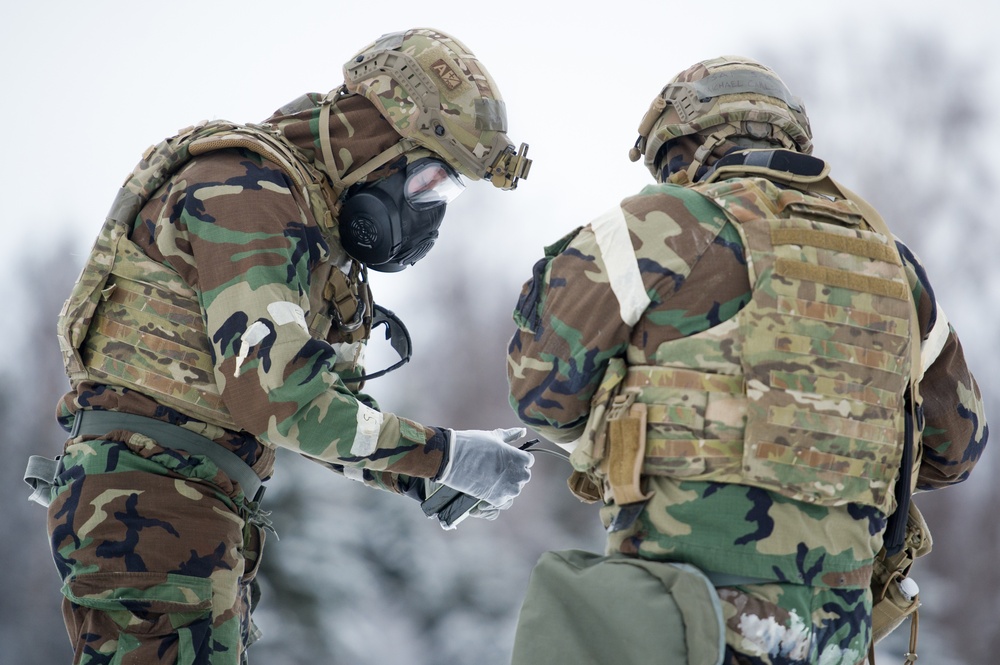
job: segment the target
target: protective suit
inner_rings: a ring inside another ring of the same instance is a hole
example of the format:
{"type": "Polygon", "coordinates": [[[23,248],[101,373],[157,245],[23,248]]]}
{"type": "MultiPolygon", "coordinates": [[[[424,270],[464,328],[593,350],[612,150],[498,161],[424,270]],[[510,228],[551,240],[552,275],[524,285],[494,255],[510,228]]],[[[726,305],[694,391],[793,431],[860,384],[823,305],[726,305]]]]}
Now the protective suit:
{"type": "MultiPolygon", "coordinates": [[[[771,70],[747,58],[729,56],[699,63],[678,75],[659,94],[644,118],[634,150],[658,181],[549,247],[526,283],[514,313],[517,329],[509,346],[510,401],[523,423],[570,450],[575,472],[570,484],[579,497],[600,502],[610,556],[693,566],[717,587],[725,652],[676,662],[772,665],[792,663],[859,663],[869,651],[871,629],[873,561],[882,547],[888,519],[914,489],[929,490],[964,481],[980,456],[988,435],[979,389],[917,257],[890,234],[871,207],[830,178],[828,165],[812,155],[811,131],[803,105],[771,70]]],[[[532,621],[520,622],[517,643],[531,644],[532,621]]],[[[636,662],[623,641],[616,662],[636,662]]],[[[515,663],[525,662],[530,652],[515,645],[515,663]]]]}
{"type": "Polygon", "coordinates": [[[48,487],[41,486],[56,565],[63,580],[65,618],[77,662],[240,663],[257,634],[250,620],[252,582],[259,564],[267,519],[261,511],[262,481],[272,476],[276,447],[288,448],[359,482],[424,500],[424,479],[433,479],[483,500],[481,515],[493,517],[510,503],[528,479],[532,456],[508,446],[524,429],[457,432],[386,413],[365,392],[364,349],[374,324],[400,325],[375,304],[367,282],[367,269],[398,271],[426,256],[438,232],[445,208],[466,177],[512,190],[531,164],[507,139],[505,107],[495,84],[466,46],[442,32],[418,28],[385,36],[359,52],[344,67],[345,84],[326,95],[305,94],[257,126],[203,122],[150,149],[122,189],[60,319],[59,340],[72,388],[59,404],[56,416],[71,434],[48,487]]]}

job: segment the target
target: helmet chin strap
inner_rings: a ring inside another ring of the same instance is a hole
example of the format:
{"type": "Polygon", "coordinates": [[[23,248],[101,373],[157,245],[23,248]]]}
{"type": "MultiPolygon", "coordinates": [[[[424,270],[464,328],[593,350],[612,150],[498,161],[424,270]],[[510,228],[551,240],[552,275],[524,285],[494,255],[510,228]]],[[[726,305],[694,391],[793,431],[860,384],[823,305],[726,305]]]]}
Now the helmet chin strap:
{"type": "Polygon", "coordinates": [[[736,128],[731,125],[726,125],[724,128],[711,134],[697,149],[690,164],[686,170],[687,179],[690,183],[695,181],[697,171],[704,163],[712,153],[714,149],[736,131],[736,128]]]}
{"type": "Polygon", "coordinates": [[[339,200],[350,187],[377,169],[393,160],[400,155],[417,147],[416,143],[410,139],[402,138],[396,143],[342,178],[335,164],[330,134],[330,116],[332,106],[336,98],[344,94],[343,88],[338,88],[330,92],[322,102],[319,119],[320,141],[323,161],[326,173],[331,182],[336,199],[339,200]]]}

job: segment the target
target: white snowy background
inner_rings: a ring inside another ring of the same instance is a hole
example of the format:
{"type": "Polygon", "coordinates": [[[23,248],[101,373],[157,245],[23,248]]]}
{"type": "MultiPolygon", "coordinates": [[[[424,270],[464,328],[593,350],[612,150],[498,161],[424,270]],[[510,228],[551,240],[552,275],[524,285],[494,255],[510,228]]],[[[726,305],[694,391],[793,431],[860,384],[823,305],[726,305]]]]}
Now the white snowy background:
{"type": "MultiPolygon", "coordinates": [[[[812,119],[817,155],[832,161],[834,175],[877,205],[901,238],[921,256],[980,381],[990,413],[997,413],[997,341],[1000,278],[995,255],[1000,233],[992,215],[997,184],[997,5],[976,0],[711,3],[622,0],[614,3],[472,2],[191,1],[151,2],[34,0],[0,9],[0,182],[4,184],[0,240],[0,442],[5,456],[0,482],[0,663],[68,663],[72,654],[59,618],[59,584],[48,554],[42,509],[26,502],[21,474],[27,454],[56,454],[63,438],[51,415],[66,385],[53,335],[56,315],[121,182],[147,146],[202,118],[257,122],[299,94],[339,86],[343,61],[382,33],[418,26],[438,27],[465,41],[491,71],[507,101],[511,140],[531,144],[532,174],[515,193],[473,183],[449,211],[443,237],[425,262],[401,274],[374,276],[375,298],[404,318],[413,335],[416,356],[408,366],[368,386],[384,408],[429,424],[479,429],[516,424],[506,400],[503,360],[517,294],[544,246],[651,182],[645,168],[626,159],[642,114],[665,81],[697,60],[728,53],[748,54],[772,66],[804,101],[812,119]]],[[[257,663],[506,663],[527,575],[541,551],[571,547],[598,550],[603,546],[595,509],[576,502],[565,489],[566,466],[541,455],[524,495],[495,523],[467,520],[457,531],[443,532],[407,500],[359,487],[293,455],[282,455],[268,495],[282,540],[268,542],[262,606],[257,616],[266,636],[250,653],[257,663]]],[[[920,662],[935,665],[992,663],[999,646],[996,556],[1000,533],[993,511],[997,462],[989,449],[969,483],[919,500],[936,535],[935,551],[916,569],[926,605],[921,612],[920,662]]],[[[882,645],[879,662],[900,662],[905,629],[882,645]]]]}

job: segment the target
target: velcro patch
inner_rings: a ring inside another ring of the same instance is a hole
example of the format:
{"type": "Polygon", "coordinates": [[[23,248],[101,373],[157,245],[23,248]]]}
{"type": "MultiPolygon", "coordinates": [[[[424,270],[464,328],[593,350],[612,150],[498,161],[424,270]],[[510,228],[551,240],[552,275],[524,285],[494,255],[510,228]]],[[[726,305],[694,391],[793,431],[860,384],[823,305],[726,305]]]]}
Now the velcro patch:
{"type": "Polygon", "coordinates": [[[431,69],[449,90],[453,90],[461,85],[462,81],[460,77],[448,63],[443,59],[439,59],[431,65],[431,69]]]}

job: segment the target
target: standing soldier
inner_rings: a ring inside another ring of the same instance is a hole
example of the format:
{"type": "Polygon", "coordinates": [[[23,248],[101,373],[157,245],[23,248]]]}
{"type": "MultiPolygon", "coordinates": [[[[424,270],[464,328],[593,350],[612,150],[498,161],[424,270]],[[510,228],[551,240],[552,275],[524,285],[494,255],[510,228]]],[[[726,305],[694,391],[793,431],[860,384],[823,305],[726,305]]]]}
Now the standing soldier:
{"type": "Polygon", "coordinates": [[[965,480],[986,445],[987,429],[979,390],[920,263],[906,246],[893,238],[873,208],[828,177],[829,165],[812,155],[811,131],[804,108],[773,71],[745,57],[723,57],[696,64],[667,83],[642,121],[632,160],[643,159],[657,182],[548,248],[518,300],[508,366],[512,405],[524,423],[573,451],[571,487],[581,498],[601,501],[609,557],[570,552],[545,554],[532,576],[515,643],[515,663],[571,663],[579,655],[601,663],[851,664],[862,661],[872,642],[873,576],[921,546],[918,512],[908,509],[911,491],[936,489],[965,480]]]}
{"type": "Polygon", "coordinates": [[[72,435],[58,464],[33,457],[27,475],[39,500],[47,504],[52,553],[63,582],[65,620],[78,664],[105,662],[235,664],[246,660],[245,649],[257,636],[250,620],[251,584],[260,563],[265,520],[258,504],[279,446],[299,452],[356,481],[423,500],[427,478],[482,500],[476,514],[493,518],[517,496],[530,474],[532,456],[509,445],[524,429],[456,431],[424,425],[380,410],[375,400],[361,391],[366,378],[362,355],[373,326],[384,324],[396,350],[408,356],[408,337],[397,318],[372,302],[366,270],[399,271],[421,259],[434,243],[447,203],[464,187],[460,176],[512,190],[531,164],[508,140],[505,105],[492,78],[462,42],[435,30],[414,29],[381,37],[344,65],[345,84],[326,95],[307,94],[280,109],[263,124],[202,123],[150,149],[122,189],[60,318],[59,337],[72,388],[58,406],[58,419],[72,435]]]}

